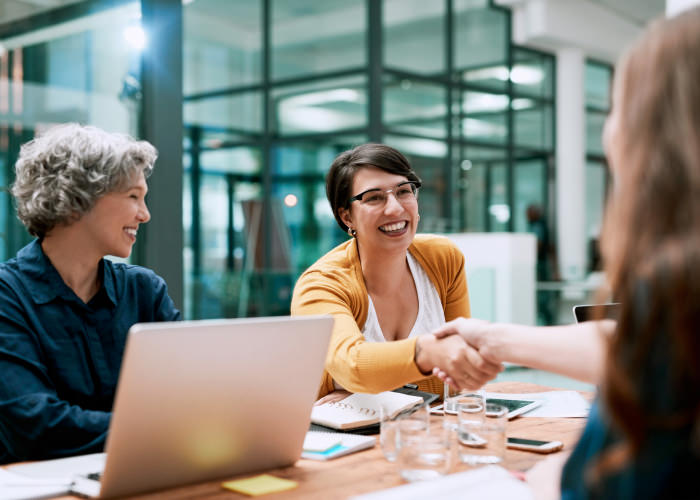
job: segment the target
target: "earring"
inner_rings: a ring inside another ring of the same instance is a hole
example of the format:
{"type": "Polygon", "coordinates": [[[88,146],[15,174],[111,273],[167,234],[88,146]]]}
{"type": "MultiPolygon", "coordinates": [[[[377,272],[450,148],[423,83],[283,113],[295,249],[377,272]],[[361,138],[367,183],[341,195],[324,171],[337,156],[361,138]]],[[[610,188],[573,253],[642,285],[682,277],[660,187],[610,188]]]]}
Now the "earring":
{"type": "Polygon", "coordinates": [[[350,237],[356,237],[356,230],[352,228],[348,228],[347,232],[350,237]]]}

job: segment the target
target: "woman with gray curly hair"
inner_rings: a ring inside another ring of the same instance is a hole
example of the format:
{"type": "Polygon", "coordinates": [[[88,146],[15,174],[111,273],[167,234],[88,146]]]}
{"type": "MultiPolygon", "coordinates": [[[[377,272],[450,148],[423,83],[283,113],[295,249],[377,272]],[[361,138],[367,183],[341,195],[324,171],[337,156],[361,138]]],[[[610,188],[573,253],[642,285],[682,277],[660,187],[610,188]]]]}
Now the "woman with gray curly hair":
{"type": "Polygon", "coordinates": [[[24,460],[41,459],[100,451],[104,445],[127,333],[133,323],[181,319],[169,295],[164,280],[148,269],[109,261],[104,256],[129,257],[139,226],[151,218],[145,202],[148,178],[158,153],[151,144],[91,127],[69,124],[52,129],[23,146],[15,166],[16,179],[12,189],[19,219],[36,239],[18,252],[16,257],[0,265],[0,442],[0,464],[24,460]]]}

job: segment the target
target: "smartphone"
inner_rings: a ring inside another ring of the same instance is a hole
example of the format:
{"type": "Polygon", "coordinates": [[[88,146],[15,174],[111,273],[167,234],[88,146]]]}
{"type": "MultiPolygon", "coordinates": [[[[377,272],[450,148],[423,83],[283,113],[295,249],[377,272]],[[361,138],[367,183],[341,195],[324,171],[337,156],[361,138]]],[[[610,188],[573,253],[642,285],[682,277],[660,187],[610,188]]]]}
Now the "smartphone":
{"type": "Polygon", "coordinates": [[[559,441],[545,441],[513,437],[507,437],[507,447],[509,448],[540,453],[549,453],[557,451],[563,448],[563,443],[559,441]]]}

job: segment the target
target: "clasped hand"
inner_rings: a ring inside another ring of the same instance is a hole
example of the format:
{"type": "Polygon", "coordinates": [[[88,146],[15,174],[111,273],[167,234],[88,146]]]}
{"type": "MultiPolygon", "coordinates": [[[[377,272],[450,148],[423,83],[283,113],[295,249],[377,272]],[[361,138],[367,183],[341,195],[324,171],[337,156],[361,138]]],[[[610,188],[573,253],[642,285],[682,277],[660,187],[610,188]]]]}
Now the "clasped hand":
{"type": "Polygon", "coordinates": [[[432,373],[457,390],[475,390],[494,378],[503,368],[501,361],[497,359],[489,352],[486,341],[486,334],[489,323],[481,320],[460,318],[447,323],[431,335],[427,335],[420,339],[420,353],[417,357],[417,362],[420,369],[424,371],[431,364],[432,373]]]}

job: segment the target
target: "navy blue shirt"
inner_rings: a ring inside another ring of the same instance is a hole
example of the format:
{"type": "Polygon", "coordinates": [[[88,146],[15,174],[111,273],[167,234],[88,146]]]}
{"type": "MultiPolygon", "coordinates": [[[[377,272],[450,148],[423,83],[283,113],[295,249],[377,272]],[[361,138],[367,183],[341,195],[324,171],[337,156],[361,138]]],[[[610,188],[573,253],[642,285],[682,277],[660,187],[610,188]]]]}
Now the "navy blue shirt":
{"type": "Polygon", "coordinates": [[[134,323],[180,320],[180,313],[168,295],[164,280],[148,269],[102,260],[99,266],[100,289],[87,305],[67,286],[42,250],[39,241],[35,240],[19,251],[16,257],[0,265],[0,464],[24,460],[49,458],[101,451],[104,445],[128,330],[134,323]]]}

